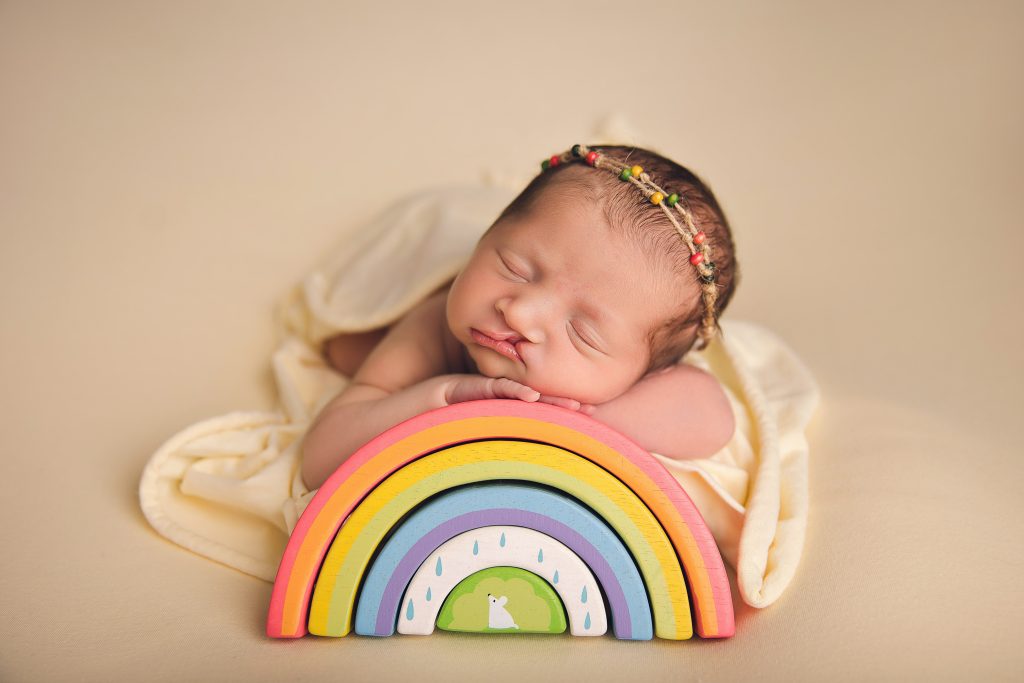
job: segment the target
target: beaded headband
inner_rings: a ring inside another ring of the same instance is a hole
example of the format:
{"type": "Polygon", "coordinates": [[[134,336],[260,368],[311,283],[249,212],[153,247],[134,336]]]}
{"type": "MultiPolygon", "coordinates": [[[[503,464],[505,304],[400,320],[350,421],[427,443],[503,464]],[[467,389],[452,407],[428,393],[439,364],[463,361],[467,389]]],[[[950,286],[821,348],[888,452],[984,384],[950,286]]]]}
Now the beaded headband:
{"type": "Polygon", "coordinates": [[[698,333],[702,342],[701,349],[705,348],[719,331],[715,314],[715,302],[717,298],[717,273],[715,264],[711,259],[711,251],[705,233],[696,228],[692,214],[685,200],[675,193],[669,194],[655,183],[640,165],[631,165],[626,162],[590,149],[586,145],[576,144],[571,149],[544,160],[541,165],[543,171],[563,164],[582,161],[593,167],[609,170],[617,175],[620,180],[634,184],[651,203],[661,208],[690,250],[690,263],[696,267],[701,286],[705,310],[700,329],[698,333]]]}

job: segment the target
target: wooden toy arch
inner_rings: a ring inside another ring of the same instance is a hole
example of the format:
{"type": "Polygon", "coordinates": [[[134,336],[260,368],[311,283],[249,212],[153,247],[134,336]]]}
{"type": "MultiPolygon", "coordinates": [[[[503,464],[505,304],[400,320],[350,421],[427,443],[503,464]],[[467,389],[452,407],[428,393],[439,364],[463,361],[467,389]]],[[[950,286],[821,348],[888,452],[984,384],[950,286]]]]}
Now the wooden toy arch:
{"type": "Polygon", "coordinates": [[[456,445],[485,440],[521,440],[547,444],[572,453],[608,471],[643,501],[671,542],[691,589],[697,632],[703,637],[729,637],[735,628],[728,580],[715,542],[695,507],[676,481],[651,455],[616,431],[580,413],[545,404],[506,400],[465,402],[419,415],[379,435],[356,452],[324,483],[303,513],[288,543],[277,574],[268,615],[267,634],[273,637],[300,637],[305,634],[314,584],[339,529],[361,502],[386,477],[430,453],[456,445]]]}
{"type": "Polygon", "coordinates": [[[692,637],[692,624],[685,581],[676,555],[663,529],[635,493],[600,467],[570,452],[549,445],[531,442],[479,441],[453,446],[417,459],[386,478],[356,508],[339,531],[321,567],[311,602],[307,629],[315,635],[343,636],[349,633],[356,594],[373,552],[400,519],[435,493],[471,482],[514,479],[548,485],[569,492],[595,510],[622,538],[639,567],[651,599],[656,634],[661,638],[679,640],[692,637]]]}

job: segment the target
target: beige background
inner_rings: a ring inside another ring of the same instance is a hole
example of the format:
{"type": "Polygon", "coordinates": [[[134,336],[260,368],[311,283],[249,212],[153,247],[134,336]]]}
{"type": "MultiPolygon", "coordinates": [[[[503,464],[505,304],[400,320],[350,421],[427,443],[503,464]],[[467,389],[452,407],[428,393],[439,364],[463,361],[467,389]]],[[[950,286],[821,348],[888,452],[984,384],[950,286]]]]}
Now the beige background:
{"type": "Polygon", "coordinates": [[[1021,307],[1024,14],[1021,3],[555,3],[0,2],[0,374],[4,427],[0,441],[0,681],[477,679],[500,680],[1020,680],[1022,673],[1022,400],[1021,307]],[[484,169],[531,174],[541,158],[584,138],[604,116],[623,114],[640,139],[697,170],[716,190],[735,228],[744,278],[728,316],[764,323],[792,344],[821,382],[824,402],[811,427],[811,520],[803,564],[787,594],[767,611],[739,608],[737,637],[725,642],[618,642],[613,639],[437,637],[270,642],[262,634],[270,585],[180,550],[149,529],[137,506],[136,487],[144,462],[166,437],[198,420],[239,409],[273,408],[268,358],[275,346],[272,305],[330,246],[401,193],[433,184],[478,182],[484,169]]]}

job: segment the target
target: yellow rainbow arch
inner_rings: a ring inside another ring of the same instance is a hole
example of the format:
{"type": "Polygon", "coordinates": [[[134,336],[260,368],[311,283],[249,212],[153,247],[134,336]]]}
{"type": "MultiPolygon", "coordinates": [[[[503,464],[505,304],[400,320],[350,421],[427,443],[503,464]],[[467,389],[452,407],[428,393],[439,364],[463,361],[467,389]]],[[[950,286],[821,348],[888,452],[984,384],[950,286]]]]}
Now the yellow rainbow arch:
{"type": "Polygon", "coordinates": [[[654,614],[655,632],[660,638],[680,640],[693,636],[686,586],[675,551],[657,520],[630,489],[599,467],[571,453],[549,445],[527,442],[516,443],[511,453],[503,441],[482,441],[454,446],[419,459],[390,476],[363,501],[338,533],[322,566],[313,595],[308,628],[315,635],[343,636],[350,632],[352,611],[363,570],[391,527],[420,502],[442,490],[469,483],[502,479],[520,479],[552,486],[569,493],[596,511],[621,537],[634,556],[649,591],[654,614]]]}
{"type": "Polygon", "coordinates": [[[703,637],[729,637],[735,628],[728,580],[716,544],[695,507],[670,474],[648,453],[616,431],[584,415],[546,404],[506,400],[466,402],[425,413],[384,432],[350,457],[317,492],[293,531],[278,571],[268,615],[267,632],[272,637],[300,637],[309,631],[330,636],[349,633],[353,603],[363,571],[377,546],[404,514],[438,491],[470,482],[499,479],[523,479],[559,488],[590,506],[616,530],[634,555],[651,595],[657,636],[664,638],[689,638],[692,632],[686,585],[690,586],[696,630],[703,637]],[[512,449],[497,444],[511,440],[522,441],[512,449]]]}

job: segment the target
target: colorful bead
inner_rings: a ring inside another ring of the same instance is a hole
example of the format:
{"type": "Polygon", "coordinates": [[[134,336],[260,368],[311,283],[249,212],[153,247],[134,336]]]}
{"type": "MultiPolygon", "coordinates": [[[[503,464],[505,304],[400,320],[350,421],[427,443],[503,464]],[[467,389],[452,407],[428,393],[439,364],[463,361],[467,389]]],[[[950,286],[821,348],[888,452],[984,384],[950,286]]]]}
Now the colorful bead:
{"type": "Polygon", "coordinates": [[[678,203],[679,199],[679,194],[673,193],[667,198],[667,202],[668,206],[673,207],[678,203]]]}
{"type": "Polygon", "coordinates": [[[628,168],[624,168],[619,175],[619,178],[624,181],[628,181],[632,175],[632,171],[628,168]]]}
{"type": "Polygon", "coordinates": [[[690,260],[691,264],[698,265],[703,262],[704,258],[704,254],[702,252],[698,252],[691,255],[690,260]]]}
{"type": "Polygon", "coordinates": [[[715,282],[717,278],[716,267],[714,262],[709,261],[705,264],[705,268],[710,272],[706,275],[702,274],[698,275],[703,283],[708,284],[715,282]]]}
{"type": "Polygon", "coordinates": [[[589,165],[594,166],[598,157],[597,153],[591,150],[586,156],[586,161],[589,165]]]}
{"type": "Polygon", "coordinates": [[[550,159],[550,167],[554,167],[559,165],[561,161],[560,157],[557,155],[553,155],[550,159]]]}
{"type": "Polygon", "coordinates": [[[642,167],[638,165],[634,165],[630,170],[633,177],[639,178],[643,171],[642,167]]]}
{"type": "Polygon", "coordinates": [[[704,231],[700,231],[693,237],[693,241],[697,244],[702,244],[705,240],[706,236],[704,231]]]}
{"type": "Polygon", "coordinates": [[[578,144],[574,144],[571,150],[573,156],[577,158],[581,157],[581,146],[578,144]]]}
{"type": "Polygon", "coordinates": [[[651,195],[650,200],[653,204],[658,205],[663,201],[664,195],[660,192],[655,192],[651,195]]]}
{"type": "Polygon", "coordinates": [[[546,159],[541,162],[541,167],[543,171],[549,170],[548,169],[550,165],[550,160],[546,159]]]}

